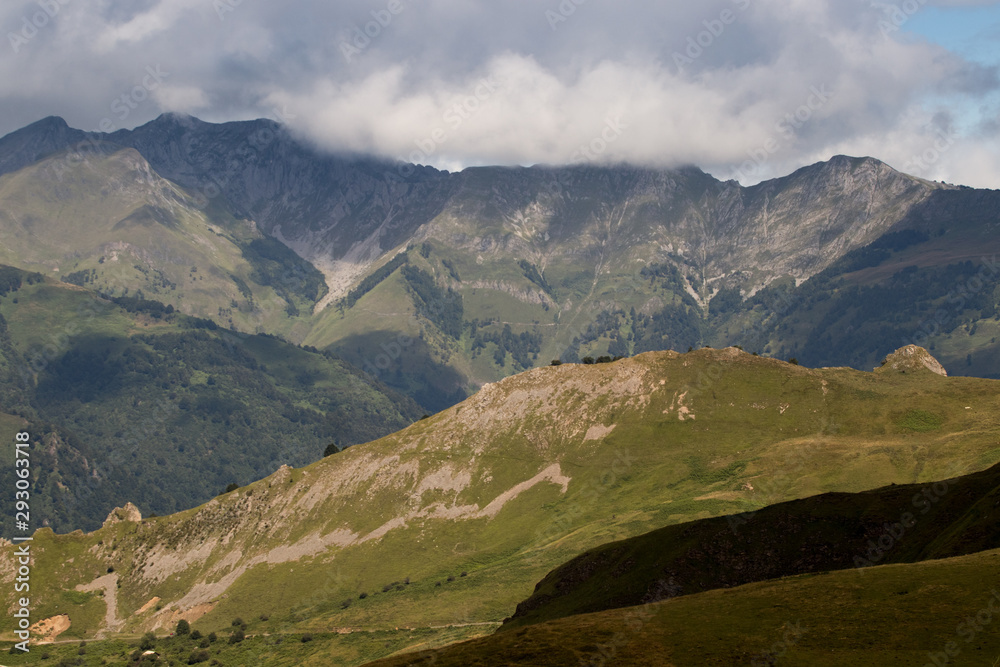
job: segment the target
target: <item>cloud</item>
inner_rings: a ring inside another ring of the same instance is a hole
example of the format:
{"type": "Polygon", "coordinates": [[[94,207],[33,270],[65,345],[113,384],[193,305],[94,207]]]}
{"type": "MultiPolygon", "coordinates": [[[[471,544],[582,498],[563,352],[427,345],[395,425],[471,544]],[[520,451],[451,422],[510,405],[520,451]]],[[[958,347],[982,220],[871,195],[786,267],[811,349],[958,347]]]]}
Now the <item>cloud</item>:
{"type": "MultiPolygon", "coordinates": [[[[171,77],[119,123],[132,126],[172,109],[216,121],[275,115],[286,108],[294,132],[326,149],[369,152],[443,166],[626,161],[665,166],[694,163],[719,176],[754,182],[841,152],[877,156],[900,168],[933,147],[944,114],[950,119],[951,145],[920,175],[1000,187],[1000,151],[995,151],[997,115],[988,102],[998,89],[997,71],[907,33],[904,6],[863,0],[630,0],[613,3],[594,0],[512,0],[502,3],[475,3],[470,0],[298,0],[284,4],[231,0],[102,0],[98,10],[67,0],[57,16],[25,44],[0,56],[0,94],[11,111],[0,131],[9,131],[48,114],[63,115],[73,125],[90,130],[109,113],[110,104],[142,81],[144,67],[160,65],[171,77]]],[[[38,4],[0,8],[0,25],[13,32],[38,4]]],[[[996,3],[938,1],[925,6],[953,7],[996,3]]]]}
{"type": "Polygon", "coordinates": [[[167,84],[156,89],[153,94],[160,107],[174,111],[194,115],[210,106],[207,93],[196,86],[172,85],[167,84]]]}
{"type": "Polygon", "coordinates": [[[199,0],[162,0],[147,10],[139,12],[124,21],[116,21],[107,23],[95,38],[95,49],[99,52],[109,52],[118,47],[141,42],[156,34],[172,29],[179,19],[199,3],[199,0]]]}

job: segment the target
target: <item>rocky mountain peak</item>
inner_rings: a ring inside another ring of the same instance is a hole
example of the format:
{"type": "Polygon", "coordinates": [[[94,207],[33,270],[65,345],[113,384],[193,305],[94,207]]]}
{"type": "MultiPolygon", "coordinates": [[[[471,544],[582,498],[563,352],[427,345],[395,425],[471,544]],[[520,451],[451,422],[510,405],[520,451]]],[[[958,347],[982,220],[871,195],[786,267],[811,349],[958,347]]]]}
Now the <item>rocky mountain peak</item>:
{"type": "Polygon", "coordinates": [[[830,158],[827,163],[829,167],[841,169],[847,168],[851,168],[862,165],[869,165],[882,166],[884,163],[872,157],[866,156],[850,156],[842,154],[838,154],[830,158]]]}
{"type": "Polygon", "coordinates": [[[911,344],[903,347],[888,355],[883,361],[881,367],[874,369],[876,373],[893,371],[901,373],[911,372],[925,369],[942,376],[948,376],[945,368],[925,349],[919,346],[911,344]]]}
{"type": "Polygon", "coordinates": [[[69,129],[67,122],[62,117],[56,116],[48,116],[26,127],[25,129],[42,130],[50,129],[61,130],[69,129]]]}
{"type": "Polygon", "coordinates": [[[56,116],[49,116],[0,138],[0,175],[16,171],[48,155],[61,151],[85,138],[86,134],[82,131],[70,128],[63,118],[56,116]]]}
{"type": "Polygon", "coordinates": [[[175,112],[166,112],[141,126],[137,127],[136,130],[140,130],[144,128],[153,128],[172,127],[179,126],[193,131],[200,128],[211,125],[210,124],[195,117],[187,114],[175,112]]]}

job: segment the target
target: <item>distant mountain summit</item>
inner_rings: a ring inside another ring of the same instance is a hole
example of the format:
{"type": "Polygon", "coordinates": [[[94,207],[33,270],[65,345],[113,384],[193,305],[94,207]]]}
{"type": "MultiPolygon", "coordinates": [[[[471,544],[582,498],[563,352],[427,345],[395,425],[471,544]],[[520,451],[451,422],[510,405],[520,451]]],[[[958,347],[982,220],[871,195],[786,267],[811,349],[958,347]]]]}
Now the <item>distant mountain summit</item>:
{"type": "Polygon", "coordinates": [[[0,138],[0,175],[16,171],[52,154],[65,150],[71,146],[86,139],[86,133],[69,127],[61,117],[50,116],[0,138]]]}

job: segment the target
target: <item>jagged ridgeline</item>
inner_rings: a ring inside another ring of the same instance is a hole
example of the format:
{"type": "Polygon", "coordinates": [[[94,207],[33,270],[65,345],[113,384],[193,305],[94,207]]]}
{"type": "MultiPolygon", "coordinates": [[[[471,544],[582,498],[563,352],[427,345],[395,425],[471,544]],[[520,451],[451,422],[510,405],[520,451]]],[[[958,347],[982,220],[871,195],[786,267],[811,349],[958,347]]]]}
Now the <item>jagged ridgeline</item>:
{"type": "Polygon", "coordinates": [[[739,345],[748,351],[817,366],[870,367],[907,342],[925,345],[954,374],[1000,378],[1000,242],[995,219],[1000,193],[934,183],[903,174],[874,159],[839,156],[752,187],[720,181],[696,168],[650,169],[626,165],[512,168],[484,167],[453,173],[360,157],[320,153],[268,120],[214,124],[167,114],[143,126],[106,135],[74,131],[58,118],[46,119],[0,139],[0,222],[6,241],[0,260],[120,296],[129,290],[226,327],[267,333],[335,352],[434,412],[453,405],[485,383],[559,359],[568,361],[662,350],[739,345]],[[69,158],[72,148],[85,152],[87,167],[69,158]],[[75,248],[70,257],[58,242],[75,248]]]}
{"type": "MultiPolygon", "coordinates": [[[[91,292],[7,267],[0,267],[0,428],[8,441],[16,431],[28,430],[37,446],[33,451],[32,514],[37,525],[47,525],[60,532],[96,528],[111,509],[132,500],[147,513],[165,514],[192,507],[220,493],[229,483],[245,484],[271,473],[283,464],[303,465],[320,458],[331,443],[338,448],[375,439],[415,421],[423,413],[416,404],[330,354],[298,348],[272,336],[243,334],[219,327],[214,321],[185,316],[169,305],[132,296],[103,298],[91,292]]],[[[13,483],[13,465],[0,470],[0,483],[13,483]]],[[[11,535],[13,510],[4,513],[4,535],[11,535]]],[[[9,497],[2,507],[12,509],[9,497]]]]}
{"type": "Polygon", "coordinates": [[[355,665],[412,646],[433,647],[454,638],[492,632],[553,568],[602,545],[687,521],[755,511],[774,504],[827,492],[859,492],[893,484],[927,484],[986,469],[1000,462],[1000,394],[995,380],[945,376],[931,356],[916,347],[899,350],[873,373],[841,368],[815,370],[731,349],[651,353],[611,363],[541,367],[489,385],[460,404],[374,442],[356,446],[301,469],[283,468],[269,477],[172,516],[138,519],[123,512],[96,533],[57,536],[46,530],[35,533],[37,618],[66,614],[71,622],[59,637],[67,639],[171,629],[183,617],[202,631],[228,632],[236,615],[244,620],[262,664],[285,664],[314,655],[355,665]],[[390,631],[379,647],[335,631],[340,627],[390,631]],[[265,642],[276,634],[294,636],[296,642],[265,642]],[[297,637],[307,631],[316,635],[305,649],[297,637]]]}

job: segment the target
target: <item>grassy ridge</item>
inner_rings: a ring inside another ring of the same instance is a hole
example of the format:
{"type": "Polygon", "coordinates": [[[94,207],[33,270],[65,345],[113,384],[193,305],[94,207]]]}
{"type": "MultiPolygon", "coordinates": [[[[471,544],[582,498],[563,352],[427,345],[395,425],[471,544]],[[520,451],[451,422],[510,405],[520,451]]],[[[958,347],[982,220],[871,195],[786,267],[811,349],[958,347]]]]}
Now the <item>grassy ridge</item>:
{"type": "MultiPolygon", "coordinates": [[[[39,532],[34,543],[38,559],[37,615],[62,613],[62,592],[116,570],[121,633],[171,627],[178,614],[189,612],[203,630],[224,630],[234,616],[268,615],[259,632],[333,632],[339,629],[416,628],[498,622],[553,568],[588,550],[671,524],[739,512],[828,491],[853,491],[946,478],[955,464],[963,474],[1000,462],[1000,405],[995,381],[941,377],[927,371],[864,373],[844,369],[812,370],[729,350],[702,350],[684,355],[652,353],[606,365],[545,367],[493,384],[461,404],[385,438],[347,450],[303,469],[285,470],[191,511],[137,523],[121,523],[88,535],[39,532]],[[905,417],[911,409],[939,415],[941,423],[932,430],[912,430],[905,417]],[[154,596],[161,598],[162,610],[134,613],[154,596]]],[[[71,636],[92,637],[104,624],[72,608],[71,636]]]]}
{"type": "Polygon", "coordinates": [[[826,667],[860,664],[918,667],[933,663],[974,667],[995,665],[1000,657],[1000,636],[994,627],[1000,618],[1000,550],[915,564],[879,566],[865,572],[845,571],[801,576],[703,593],[642,606],[573,616],[446,647],[437,651],[408,654],[371,663],[372,667],[430,666],[441,667],[495,667],[517,665],[551,666],[619,664],[643,666],[684,665],[802,665],[826,667]],[[991,622],[977,624],[976,616],[991,622]]]}
{"type": "Polygon", "coordinates": [[[768,507],[752,513],[670,526],[629,540],[601,546],[562,565],[540,581],[531,597],[521,603],[505,630],[567,616],[641,604],[661,599],[793,575],[893,563],[902,563],[962,555],[1000,547],[1000,465],[985,471],[941,482],[894,486],[855,494],[830,493],[768,507]]]}

